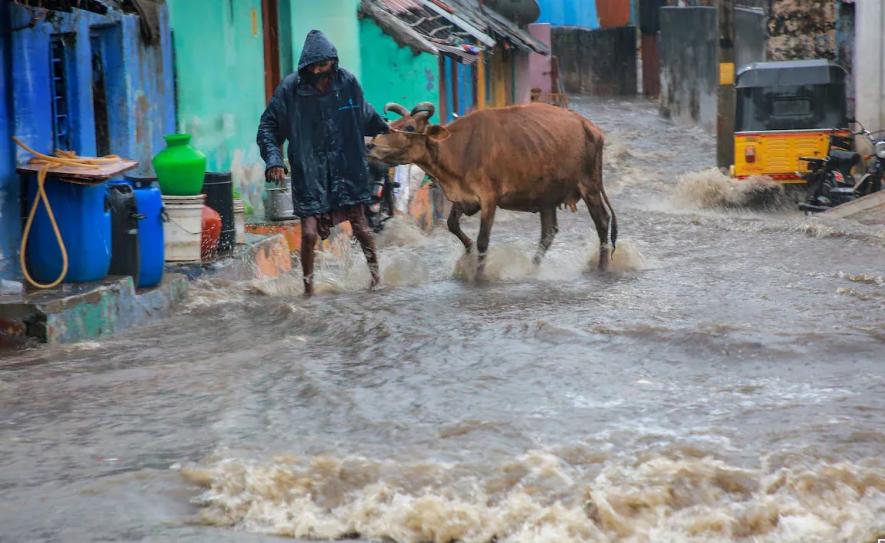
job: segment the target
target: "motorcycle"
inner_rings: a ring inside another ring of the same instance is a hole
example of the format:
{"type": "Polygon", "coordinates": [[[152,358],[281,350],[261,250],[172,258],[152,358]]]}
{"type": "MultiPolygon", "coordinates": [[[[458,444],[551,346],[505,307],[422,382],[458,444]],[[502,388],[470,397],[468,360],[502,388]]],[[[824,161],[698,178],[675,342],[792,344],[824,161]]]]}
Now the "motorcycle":
{"type": "Polygon", "coordinates": [[[800,157],[800,160],[808,163],[808,171],[803,175],[808,187],[808,201],[799,204],[799,208],[809,214],[821,212],[878,191],[882,189],[882,179],[885,174],[885,130],[870,133],[859,123],[854,121],[861,129],[850,136],[831,136],[828,154],[824,157],[800,157]],[[863,136],[869,140],[873,147],[874,151],[865,173],[857,180],[851,171],[861,160],[861,155],[852,149],[853,136],[863,136]]]}
{"type": "Polygon", "coordinates": [[[885,130],[881,130],[871,133],[865,132],[873,146],[873,154],[865,172],[858,183],[858,189],[861,196],[871,194],[882,190],[883,182],[883,177],[885,177],[885,130]]]}
{"type": "Polygon", "coordinates": [[[371,186],[372,201],[367,207],[367,218],[370,226],[376,234],[383,231],[385,223],[394,217],[395,209],[395,190],[401,185],[390,178],[390,165],[370,160],[369,167],[371,186]]]}

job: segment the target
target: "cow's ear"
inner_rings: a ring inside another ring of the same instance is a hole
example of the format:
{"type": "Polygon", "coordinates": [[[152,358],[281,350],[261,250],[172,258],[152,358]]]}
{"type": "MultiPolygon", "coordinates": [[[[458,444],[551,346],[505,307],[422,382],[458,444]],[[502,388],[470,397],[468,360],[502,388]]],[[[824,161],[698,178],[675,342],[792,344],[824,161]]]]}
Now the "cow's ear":
{"type": "Polygon", "coordinates": [[[443,141],[449,138],[450,134],[447,128],[439,125],[430,125],[426,130],[426,135],[431,139],[435,141],[443,141]]]}

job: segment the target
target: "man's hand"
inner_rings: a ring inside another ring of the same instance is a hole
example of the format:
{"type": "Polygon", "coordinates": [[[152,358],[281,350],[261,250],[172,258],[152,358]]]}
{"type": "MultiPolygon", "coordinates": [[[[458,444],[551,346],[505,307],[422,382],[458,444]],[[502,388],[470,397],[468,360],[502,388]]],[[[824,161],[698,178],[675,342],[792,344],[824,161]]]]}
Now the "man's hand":
{"type": "Polygon", "coordinates": [[[285,174],[285,169],[282,167],[273,167],[268,169],[266,173],[266,180],[276,182],[277,184],[281,184],[284,182],[285,174]]]}

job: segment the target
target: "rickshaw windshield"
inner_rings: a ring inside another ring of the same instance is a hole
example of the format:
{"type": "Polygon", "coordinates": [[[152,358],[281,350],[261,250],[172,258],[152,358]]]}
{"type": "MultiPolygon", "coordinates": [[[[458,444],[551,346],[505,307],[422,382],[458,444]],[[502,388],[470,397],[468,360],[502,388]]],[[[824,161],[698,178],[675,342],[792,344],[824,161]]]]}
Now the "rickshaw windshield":
{"type": "Polygon", "coordinates": [[[817,84],[785,86],[739,88],[737,94],[736,124],[735,128],[737,132],[760,131],[834,129],[848,127],[847,121],[844,84],[817,84]]]}

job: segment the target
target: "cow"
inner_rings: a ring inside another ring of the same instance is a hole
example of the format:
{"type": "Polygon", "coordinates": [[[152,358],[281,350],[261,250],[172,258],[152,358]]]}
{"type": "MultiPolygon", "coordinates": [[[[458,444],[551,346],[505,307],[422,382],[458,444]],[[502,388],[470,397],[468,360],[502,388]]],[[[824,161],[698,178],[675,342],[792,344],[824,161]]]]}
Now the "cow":
{"type": "Polygon", "coordinates": [[[599,269],[605,270],[610,260],[608,241],[610,227],[612,249],[616,248],[617,222],[615,213],[604,191],[602,173],[603,134],[594,124],[577,113],[541,103],[476,111],[445,126],[427,124],[433,110],[426,107],[408,112],[405,107],[390,104],[384,109],[402,114],[403,118],[392,124],[390,132],[374,137],[367,146],[370,158],[393,164],[416,164],[435,179],[453,205],[447,221],[448,228],[462,243],[469,254],[475,244],[461,229],[460,220],[463,215],[471,216],[479,212],[481,222],[476,244],[478,252],[478,276],[482,277],[491,232],[497,208],[540,213],[541,236],[534,262],[539,265],[558,231],[556,209],[565,205],[575,212],[577,202],[582,199],[588,208],[600,241],[599,269]]]}

